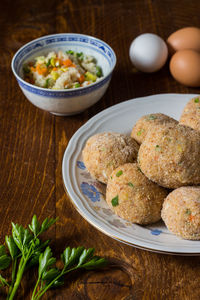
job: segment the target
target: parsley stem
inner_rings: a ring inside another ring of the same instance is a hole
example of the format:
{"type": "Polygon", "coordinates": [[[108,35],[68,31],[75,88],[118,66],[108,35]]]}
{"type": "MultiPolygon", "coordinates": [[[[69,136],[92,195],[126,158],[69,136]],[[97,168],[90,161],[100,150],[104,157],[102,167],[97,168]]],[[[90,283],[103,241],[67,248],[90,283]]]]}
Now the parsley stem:
{"type": "Polygon", "coordinates": [[[26,266],[27,262],[31,256],[32,252],[32,248],[31,246],[27,254],[25,256],[23,252],[22,254],[22,257],[20,261],[17,273],[15,282],[12,290],[9,296],[8,300],[13,300],[19,286],[21,282],[22,277],[26,266]]]}
{"type": "Polygon", "coordinates": [[[54,282],[58,280],[59,278],[68,273],[79,268],[80,267],[75,266],[77,267],[72,268],[68,270],[63,269],[61,273],[56,277],[45,287],[38,291],[38,292],[35,297],[32,296],[31,300],[39,300],[48,289],[52,286],[54,282]]]}
{"type": "Polygon", "coordinates": [[[38,286],[40,282],[40,278],[39,277],[34,288],[31,299],[34,299],[36,292],[38,286]]]}
{"type": "Polygon", "coordinates": [[[7,299],[9,299],[9,296],[13,288],[15,280],[16,273],[17,259],[18,258],[14,258],[12,261],[12,277],[11,284],[9,288],[7,299]]]}
{"type": "Polygon", "coordinates": [[[15,282],[12,290],[8,298],[8,300],[13,300],[19,286],[23,275],[26,264],[27,261],[22,258],[21,257],[20,263],[16,277],[16,281],[15,282]]]}
{"type": "Polygon", "coordinates": [[[4,279],[0,273],[0,281],[2,284],[3,287],[5,285],[9,287],[10,286],[8,282],[7,282],[5,278],[4,279]]]}

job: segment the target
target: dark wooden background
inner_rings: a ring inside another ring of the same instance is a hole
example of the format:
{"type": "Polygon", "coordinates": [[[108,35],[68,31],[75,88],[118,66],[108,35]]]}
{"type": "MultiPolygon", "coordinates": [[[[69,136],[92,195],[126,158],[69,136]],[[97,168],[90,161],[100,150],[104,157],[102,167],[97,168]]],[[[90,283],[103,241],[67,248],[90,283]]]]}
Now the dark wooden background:
{"type": "MultiPolygon", "coordinates": [[[[80,126],[97,113],[110,106],[131,98],[160,93],[199,93],[200,89],[191,89],[178,84],[170,75],[167,64],[162,70],[154,74],[146,74],[135,72],[130,62],[128,53],[131,41],[139,34],[147,32],[156,33],[165,39],[174,31],[185,26],[200,26],[199,12],[200,4],[198,0],[189,1],[171,0],[166,1],[162,0],[111,0],[107,1],[95,0],[32,0],[2,0],[0,6],[0,133],[0,241],[4,243],[4,236],[11,231],[11,221],[20,223],[24,225],[28,224],[33,214],[37,214],[41,221],[48,216],[60,218],[57,224],[47,235],[53,239],[52,247],[57,255],[63,250],[66,245],[76,246],[95,247],[98,254],[107,257],[112,264],[109,268],[103,271],[77,272],[66,278],[66,285],[62,288],[49,292],[43,299],[64,299],[77,300],[81,299],[104,300],[111,299],[122,300],[171,299],[175,300],[184,299],[200,299],[200,257],[186,257],[157,254],[130,247],[120,243],[106,236],[94,228],[83,219],[73,207],[64,191],[61,173],[61,168],[63,153],[71,137],[80,126]],[[48,34],[63,32],[83,33],[95,36],[107,42],[115,50],[117,57],[117,65],[109,89],[103,98],[95,105],[80,115],[69,117],[56,117],[35,107],[27,101],[19,88],[10,68],[11,59],[13,55],[21,46],[35,38],[48,34]]],[[[20,293],[17,299],[29,299],[29,293],[37,274],[27,274],[20,293]]],[[[4,296],[0,294],[0,300],[4,296]]]]}

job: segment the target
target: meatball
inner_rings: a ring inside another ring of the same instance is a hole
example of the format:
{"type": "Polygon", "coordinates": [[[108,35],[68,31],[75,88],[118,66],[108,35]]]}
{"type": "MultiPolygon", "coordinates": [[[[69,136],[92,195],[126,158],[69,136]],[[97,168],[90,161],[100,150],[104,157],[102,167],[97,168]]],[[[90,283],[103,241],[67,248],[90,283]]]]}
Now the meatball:
{"type": "Polygon", "coordinates": [[[155,113],[153,114],[149,114],[144,116],[140,118],[134,126],[131,133],[131,136],[140,144],[142,143],[147,133],[152,127],[161,125],[170,124],[178,124],[178,121],[164,114],[159,113],[155,113]]]}
{"type": "Polygon", "coordinates": [[[108,180],[108,183],[106,193],[106,200],[108,204],[115,213],[126,220],[136,223],[141,224],[148,224],[156,222],[161,219],[161,210],[163,202],[168,193],[164,188],[160,187],[156,184],[149,180],[140,170],[137,163],[128,163],[118,167],[112,172],[111,176],[108,180]]]}
{"type": "Polygon", "coordinates": [[[187,187],[181,187],[171,192],[164,201],[163,206],[161,213],[162,218],[165,223],[167,227],[170,231],[178,236],[182,237],[183,239],[198,240],[200,239],[200,187],[195,187],[189,186],[187,187]]]}
{"type": "Polygon", "coordinates": [[[162,126],[150,129],[144,141],[140,147],[138,155],[138,162],[143,173],[151,180],[162,186],[169,188],[175,188],[186,185],[195,185],[200,184],[200,133],[187,126],[178,125],[171,126],[162,126]]]}
{"type": "Polygon", "coordinates": [[[136,160],[139,146],[135,140],[129,136],[123,134],[108,132],[97,134],[89,138],[83,150],[83,160],[87,169],[90,173],[92,177],[106,184],[111,172],[120,165],[124,164],[128,162],[133,162],[136,160]]]}
{"type": "Polygon", "coordinates": [[[194,97],[196,98],[192,98],[186,105],[181,116],[180,120],[180,124],[183,124],[192,127],[193,129],[198,130],[200,131],[200,97],[194,97]]]}

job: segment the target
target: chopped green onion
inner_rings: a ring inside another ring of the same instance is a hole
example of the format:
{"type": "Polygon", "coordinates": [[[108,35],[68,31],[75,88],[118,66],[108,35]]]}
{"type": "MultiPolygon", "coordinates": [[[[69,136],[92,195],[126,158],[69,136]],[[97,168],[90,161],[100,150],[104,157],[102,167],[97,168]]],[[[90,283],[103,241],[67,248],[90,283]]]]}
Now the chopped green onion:
{"type": "Polygon", "coordinates": [[[51,59],[50,58],[46,64],[47,67],[49,67],[51,63],[51,59]]]}
{"type": "Polygon", "coordinates": [[[187,215],[191,215],[191,210],[187,208],[185,211],[185,212],[187,215]]]}
{"type": "Polygon", "coordinates": [[[156,151],[160,151],[161,149],[159,145],[156,145],[155,148],[156,151]]]}
{"type": "Polygon", "coordinates": [[[111,200],[112,206],[116,207],[116,206],[120,204],[118,202],[119,198],[118,200],[118,195],[111,200]]]}
{"type": "Polygon", "coordinates": [[[142,129],[137,132],[137,136],[141,136],[141,135],[144,130],[142,129]]]}
{"type": "Polygon", "coordinates": [[[195,103],[199,103],[199,98],[195,98],[194,101],[195,103]]]}
{"type": "Polygon", "coordinates": [[[80,84],[79,83],[75,83],[74,87],[77,88],[81,87],[80,86],[80,84]]]}
{"type": "Polygon", "coordinates": [[[70,50],[66,51],[66,54],[70,54],[73,55],[74,53],[74,51],[70,50]]]}
{"type": "Polygon", "coordinates": [[[114,179],[112,178],[114,177],[110,176],[111,179],[114,179]]]}
{"type": "Polygon", "coordinates": [[[133,183],[132,182],[128,182],[128,186],[133,187],[134,187],[133,183]]]}
{"type": "Polygon", "coordinates": [[[81,53],[76,53],[77,57],[79,57],[83,56],[83,52],[79,52],[81,53]]]}
{"type": "Polygon", "coordinates": [[[154,115],[149,115],[147,119],[150,120],[155,120],[157,117],[154,115]]]}
{"type": "Polygon", "coordinates": [[[118,177],[120,177],[123,173],[123,171],[121,170],[117,172],[116,175],[118,177]]]}
{"type": "Polygon", "coordinates": [[[102,70],[100,66],[96,66],[96,73],[97,77],[101,77],[102,75],[102,70]]]}
{"type": "Polygon", "coordinates": [[[47,78],[45,83],[44,88],[48,88],[50,78],[47,78]]]}

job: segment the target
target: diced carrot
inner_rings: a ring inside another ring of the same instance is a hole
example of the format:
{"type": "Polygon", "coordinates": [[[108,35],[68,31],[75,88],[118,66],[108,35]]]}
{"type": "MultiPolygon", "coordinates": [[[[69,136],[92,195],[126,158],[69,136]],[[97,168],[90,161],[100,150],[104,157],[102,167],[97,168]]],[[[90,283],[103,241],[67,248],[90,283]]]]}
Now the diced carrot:
{"type": "Polygon", "coordinates": [[[195,216],[194,215],[190,215],[189,218],[189,220],[190,222],[194,220],[195,218],[195,216]]]}
{"type": "Polygon", "coordinates": [[[51,70],[56,71],[57,71],[57,67],[55,67],[51,70]]]}
{"type": "Polygon", "coordinates": [[[36,67],[36,71],[39,73],[37,74],[44,75],[47,73],[47,68],[45,67],[42,68],[40,64],[37,64],[36,67]]]}
{"type": "Polygon", "coordinates": [[[67,60],[63,60],[62,64],[67,67],[69,67],[73,64],[71,60],[69,59],[65,59],[67,60]]]}
{"type": "Polygon", "coordinates": [[[36,68],[32,67],[30,68],[32,72],[35,72],[36,70],[36,68]]]}
{"type": "Polygon", "coordinates": [[[47,68],[40,68],[38,71],[39,74],[41,75],[45,75],[47,71],[47,68]]]}
{"type": "Polygon", "coordinates": [[[78,78],[79,83],[83,83],[85,81],[85,77],[86,76],[82,75],[78,78]]]}
{"type": "Polygon", "coordinates": [[[72,65],[69,67],[73,67],[76,68],[76,66],[73,62],[72,65]]]}
{"type": "Polygon", "coordinates": [[[39,62],[36,66],[36,67],[37,72],[40,68],[40,66],[39,62]]]}

